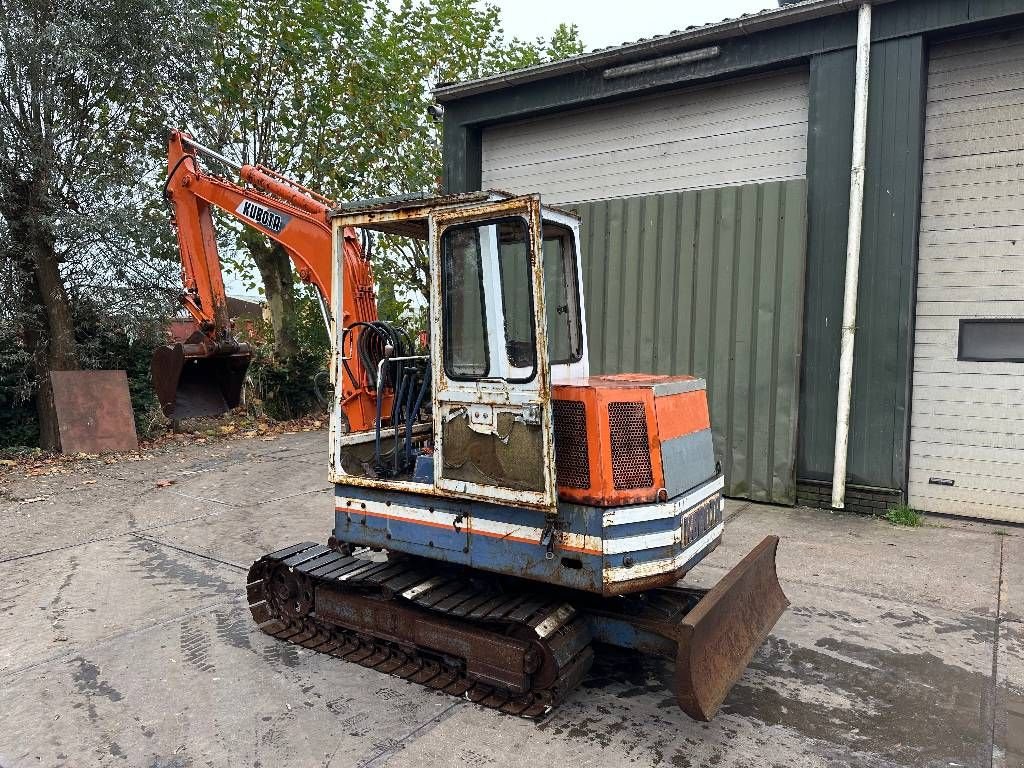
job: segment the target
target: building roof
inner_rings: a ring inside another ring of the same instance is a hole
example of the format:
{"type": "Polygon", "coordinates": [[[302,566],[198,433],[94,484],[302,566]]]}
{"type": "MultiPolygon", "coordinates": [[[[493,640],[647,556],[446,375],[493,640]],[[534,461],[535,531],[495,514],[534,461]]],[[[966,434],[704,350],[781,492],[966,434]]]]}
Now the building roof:
{"type": "Polygon", "coordinates": [[[589,71],[627,62],[678,52],[689,48],[840,13],[853,11],[866,2],[873,4],[882,4],[893,0],[803,0],[735,18],[686,29],[594,51],[559,61],[547,63],[460,83],[441,84],[432,91],[435,99],[442,103],[577,71],[589,71]]]}

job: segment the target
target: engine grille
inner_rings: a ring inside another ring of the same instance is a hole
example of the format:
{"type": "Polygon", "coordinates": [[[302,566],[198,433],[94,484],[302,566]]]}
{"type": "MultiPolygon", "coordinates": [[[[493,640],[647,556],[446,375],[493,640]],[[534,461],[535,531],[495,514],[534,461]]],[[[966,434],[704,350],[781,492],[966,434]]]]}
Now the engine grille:
{"type": "Polygon", "coordinates": [[[612,477],[615,490],[648,488],[654,485],[652,469],[645,407],[642,402],[610,402],[608,406],[609,429],[611,448],[612,477]]]}
{"type": "Polygon", "coordinates": [[[567,400],[552,400],[553,412],[557,485],[563,487],[579,489],[589,489],[591,485],[590,470],[588,456],[588,440],[585,407],[582,402],[567,400]]]}

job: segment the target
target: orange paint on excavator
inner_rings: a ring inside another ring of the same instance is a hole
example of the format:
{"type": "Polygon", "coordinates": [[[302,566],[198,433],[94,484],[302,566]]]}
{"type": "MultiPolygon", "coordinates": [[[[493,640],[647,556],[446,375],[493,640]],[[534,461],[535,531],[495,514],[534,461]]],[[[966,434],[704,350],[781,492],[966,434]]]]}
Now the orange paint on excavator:
{"type": "MultiPolygon", "coordinates": [[[[155,386],[164,414],[173,419],[221,413],[238,406],[251,355],[250,346],[235,339],[230,319],[211,208],[215,207],[271,238],[285,250],[303,281],[317,287],[326,316],[332,297],[332,239],[329,215],[336,203],[264,166],[238,165],[194,142],[186,133],[172,130],[168,148],[168,177],[164,192],[172,208],[182,267],[182,304],[196,322],[197,329],[185,342],[157,348],[151,365],[155,386]],[[200,153],[234,168],[244,184],[207,172],[197,163],[200,153]]],[[[372,271],[353,229],[344,231],[343,326],[378,321],[372,271]]],[[[342,369],[339,395],[352,431],[368,430],[375,423],[376,395],[358,354],[353,354],[342,369]]]]}

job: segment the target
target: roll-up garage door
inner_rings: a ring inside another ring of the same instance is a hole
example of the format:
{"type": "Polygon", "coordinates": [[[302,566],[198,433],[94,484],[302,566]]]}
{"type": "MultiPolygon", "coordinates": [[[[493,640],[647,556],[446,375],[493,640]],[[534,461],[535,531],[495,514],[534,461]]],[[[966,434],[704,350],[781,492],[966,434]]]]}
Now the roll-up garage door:
{"type": "Polygon", "coordinates": [[[482,187],[521,193],[540,192],[544,202],[574,207],[582,217],[583,259],[592,371],[601,373],[638,372],[699,375],[707,379],[716,454],[725,472],[728,495],[780,503],[795,502],[796,422],[806,240],[806,166],[808,71],[799,70],[641,98],[484,129],[482,147],[482,187]]]}
{"type": "Polygon", "coordinates": [[[546,203],[561,204],[804,178],[806,163],[808,97],[808,71],[803,70],[625,101],[484,129],[482,140],[482,187],[521,193],[540,192],[546,203]]]}
{"type": "Polygon", "coordinates": [[[917,297],[909,489],[910,504],[924,510],[1024,523],[1024,33],[1016,33],[957,41],[934,47],[930,57],[917,297]]]}

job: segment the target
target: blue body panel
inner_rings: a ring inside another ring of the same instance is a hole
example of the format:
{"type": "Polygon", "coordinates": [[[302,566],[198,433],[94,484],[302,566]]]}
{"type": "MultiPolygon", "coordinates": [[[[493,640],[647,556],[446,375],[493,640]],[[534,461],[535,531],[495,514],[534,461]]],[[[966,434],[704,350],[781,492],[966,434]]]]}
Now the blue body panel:
{"type": "Polygon", "coordinates": [[[335,539],[355,545],[379,548],[599,594],[620,594],[672,583],[710,551],[720,539],[723,508],[721,475],[664,503],[612,508],[603,508],[567,503],[559,504],[557,520],[551,525],[542,511],[444,496],[429,496],[408,491],[336,484],[335,539]]]}

